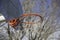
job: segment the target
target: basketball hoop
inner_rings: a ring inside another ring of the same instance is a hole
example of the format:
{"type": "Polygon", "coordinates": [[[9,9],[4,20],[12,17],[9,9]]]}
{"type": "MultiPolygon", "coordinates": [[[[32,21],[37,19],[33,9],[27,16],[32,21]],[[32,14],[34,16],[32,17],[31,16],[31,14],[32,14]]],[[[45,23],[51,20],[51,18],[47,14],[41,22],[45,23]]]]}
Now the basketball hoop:
{"type": "Polygon", "coordinates": [[[32,22],[34,21],[30,22],[30,21],[28,22],[24,21],[26,22],[20,20],[25,20],[25,18],[29,19],[26,17],[31,17],[32,19],[35,15],[35,17],[39,17],[40,21],[38,21],[42,23],[43,21],[43,20],[42,16],[36,13],[25,13],[23,14],[19,17],[19,18],[11,20],[10,22],[9,20],[10,25],[14,28],[16,27],[16,25],[24,23],[22,24],[37,24],[39,22],[32,22]],[[14,26],[13,27],[13,25],[14,25],[14,26]]]}
{"type": "Polygon", "coordinates": [[[31,25],[32,26],[32,25],[38,25],[38,24],[41,25],[43,21],[43,19],[42,16],[36,13],[24,13],[23,15],[20,16],[19,20],[21,21],[22,20],[22,22],[19,23],[22,24],[23,27],[25,28],[28,28],[29,26],[27,27],[26,25],[31,25]],[[35,20],[36,22],[31,21],[29,18],[29,17],[31,17],[31,19],[35,20]],[[27,20],[30,20],[30,21],[26,21],[26,18],[27,20]],[[35,17],[35,19],[33,19],[35,17]],[[39,19],[39,21],[37,21],[39,19]],[[25,21],[23,21],[24,19],[25,21]],[[37,19],[36,18],[37,18],[37,19]],[[36,20],[35,20],[36,19],[36,20]]]}
{"type": "MultiPolygon", "coordinates": [[[[19,17],[20,20],[25,18],[28,17],[32,16],[39,17],[41,20],[41,24],[43,20],[42,16],[36,13],[32,14],[34,13],[26,13],[22,15],[21,15],[20,19],[19,17]]],[[[23,22],[21,23],[30,24],[36,24],[33,22],[23,22]]]]}

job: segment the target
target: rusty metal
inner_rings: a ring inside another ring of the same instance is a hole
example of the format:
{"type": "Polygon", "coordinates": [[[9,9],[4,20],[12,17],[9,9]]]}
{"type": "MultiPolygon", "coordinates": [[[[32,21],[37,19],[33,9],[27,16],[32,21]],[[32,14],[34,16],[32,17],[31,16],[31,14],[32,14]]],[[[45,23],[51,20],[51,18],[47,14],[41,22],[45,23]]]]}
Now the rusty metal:
{"type": "MultiPolygon", "coordinates": [[[[20,17],[9,21],[9,23],[14,29],[19,23],[22,24],[20,23],[31,24],[36,24],[33,22],[22,22],[20,21],[25,19],[24,18],[31,16],[36,16],[40,17],[41,21],[42,24],[43,20],[43,17],[40,15],[36,13],[25,13],[20,16],[20,17]]],[[[38,22],[37,21],[37,23],[38,23],[38,22]]]]}

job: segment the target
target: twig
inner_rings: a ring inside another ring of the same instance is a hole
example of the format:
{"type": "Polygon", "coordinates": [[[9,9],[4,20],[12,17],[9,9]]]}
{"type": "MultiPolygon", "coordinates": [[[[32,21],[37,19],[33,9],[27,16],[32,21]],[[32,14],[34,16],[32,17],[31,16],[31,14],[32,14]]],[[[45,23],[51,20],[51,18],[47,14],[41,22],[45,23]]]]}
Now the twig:
{"type": "Polygon", "coordinates": [[[12,40],[12,38],[10,34],[10,28],[8,23],[8,28],[9,40],[12,40]]]}

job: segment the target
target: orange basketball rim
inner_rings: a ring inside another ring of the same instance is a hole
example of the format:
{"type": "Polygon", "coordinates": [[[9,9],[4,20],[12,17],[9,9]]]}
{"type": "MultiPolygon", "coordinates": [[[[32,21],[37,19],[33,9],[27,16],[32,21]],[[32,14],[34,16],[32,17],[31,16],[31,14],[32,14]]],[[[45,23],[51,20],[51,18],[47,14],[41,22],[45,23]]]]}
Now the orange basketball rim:
{"type": "Polygon", "coordinates": [[[43,22],[43,18],[40,14],[36,13],[25,13],[20,16],[20,17],[9,21],[9,23],[14,29],[19,23],[22,24],[20,23],[31,24],[36,24],[33,22],[21,22],[21,20],[27,17],[32,16],[38,16],[41,20],[41,22],[43,22]]]}

